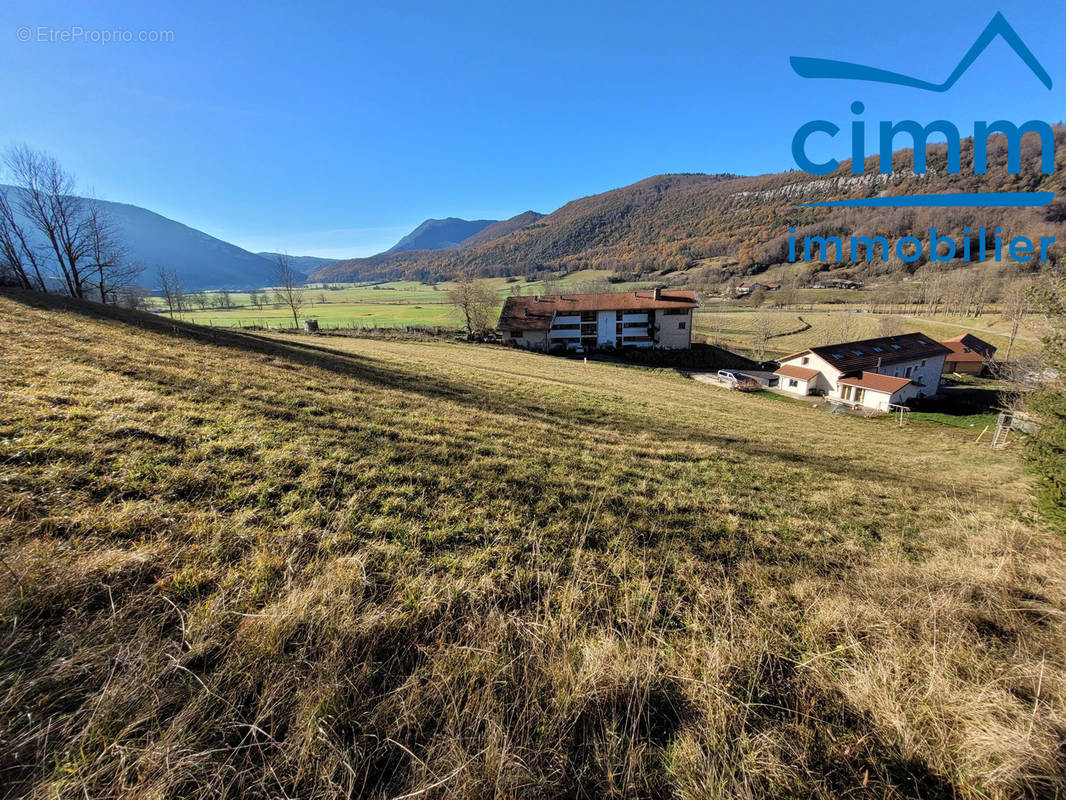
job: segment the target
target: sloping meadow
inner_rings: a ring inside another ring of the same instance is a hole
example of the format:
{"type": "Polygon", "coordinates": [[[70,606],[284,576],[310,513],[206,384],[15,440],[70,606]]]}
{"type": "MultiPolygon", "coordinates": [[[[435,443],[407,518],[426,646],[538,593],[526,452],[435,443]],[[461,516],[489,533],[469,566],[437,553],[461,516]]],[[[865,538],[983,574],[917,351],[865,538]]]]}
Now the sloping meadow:
{"type": "Polygon", "coordinates": [[[268,340],[28,298],[0,299],[0,797],[833,797],[860,791],[871,797],[1042,797],[1065,793],[1063,558],[1059,543],[1036,522],[1019,458],[927,429],[818,413],[801,404],[722,391],[667,372],[566,360],[481,346],[301,337],[268,340]]]}

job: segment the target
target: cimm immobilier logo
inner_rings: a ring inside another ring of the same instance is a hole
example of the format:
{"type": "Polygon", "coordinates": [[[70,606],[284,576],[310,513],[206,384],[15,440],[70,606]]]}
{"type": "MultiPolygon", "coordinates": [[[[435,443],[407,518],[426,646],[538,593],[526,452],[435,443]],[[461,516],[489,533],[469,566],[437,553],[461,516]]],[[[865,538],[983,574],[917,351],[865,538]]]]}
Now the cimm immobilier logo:
{"type": "MultiPolygon", "coordinates": [[[[866,65],[826,59],[792,56],[790,62],[794,71],[803,78],[846,80],[896,85],[931,92],[947,92],[996,37],[1001,37],[1049,91],[1052,87],[1051,77],[1001,13],[996,14],[945,81],[938,83],[866,65]]],[[[799,204],[803,207],[1041,207],[1053,201],[1053,191],[926,194],[857,198],[799,204]]],[[[942,119],[923,125],[913,120],[879,122],[879,173],[893,174],[893,145],[898,133],[911,136],[913,144],[913,170],[916,175],[926,173],[926,147],[930,134],[939,133],[947,140],[947,173],[960,174],[960,131],[952,122],[942,119]]],[[[1026,133],[1036,133],[1041,139],[1041,173],[1053,174],[1055,161],[1055,136],[1050,123],[1033,119],[1020,125],[1004,120],[990,122],[979,120],[973,123],[974,154],[973,174],[986,174],[988,138],[997,133],[1006,136],[1008,174],[1021,172],[1021,138],[1026,133]]],[[[990,238],[983,227],[975,234],[964,227],[961,246],[950,237],[940,235],[935,227],[930,229],[928,258],[935,261],[1003,259],[1004,244],[1001,230],[997,227],[990,238]]],[[[806,143],[814,133],[835,138],[841,131],[837,124],[825,119],[808,121],[796,131],[792,145],[793,156],[799,168],[813,175],[827,175],[840,168],[837,159],[816,163],[807,156],[806,143]]],[[[851,237],[850,261],[888,260],[889,242],[883,237],[851,237]]],[[[1011,238],[1006,248],[1013,260],[1025,263],[1035,258],[1045,262],[1054,237],[1041,237],[1038,247],[1026,237],[1011,238]]],[[[828,260],[830,246],[836,250],[836,260],[844,260],[844,247],[840,237],[804,236],[802,260],[828,260]]],[[[865,121],[856,118],[851,124],[852,175],[865,174],[865,121]]],[[[902,237],[893,248],[901,260],[914,263],[922,257],[923,242],[915,236],[902,237]]],[[[794,228],[789,229],[789,261],[796,261],[798,256],[794,228]]],[[[858,99],[850,107],[857,118],[866,110],[858,99]]]]}

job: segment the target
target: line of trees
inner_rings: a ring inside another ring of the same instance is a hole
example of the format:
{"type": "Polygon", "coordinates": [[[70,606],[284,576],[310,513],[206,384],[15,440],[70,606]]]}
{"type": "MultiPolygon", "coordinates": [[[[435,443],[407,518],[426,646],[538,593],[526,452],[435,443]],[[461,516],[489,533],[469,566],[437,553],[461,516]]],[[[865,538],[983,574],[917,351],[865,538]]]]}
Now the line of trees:
{"type": "Polygon", "coordinates": [[[114,303],[127,297],[143,269],[128,260],[115,226],[99,203],[76,195],[75,181],[55,159],[25,146],[11,148],[4,156],[2,166],[7,178],[15,187],[14,191],[0,191],[0,281],[43,292],[60,292],[75,297],[114,303]]]}

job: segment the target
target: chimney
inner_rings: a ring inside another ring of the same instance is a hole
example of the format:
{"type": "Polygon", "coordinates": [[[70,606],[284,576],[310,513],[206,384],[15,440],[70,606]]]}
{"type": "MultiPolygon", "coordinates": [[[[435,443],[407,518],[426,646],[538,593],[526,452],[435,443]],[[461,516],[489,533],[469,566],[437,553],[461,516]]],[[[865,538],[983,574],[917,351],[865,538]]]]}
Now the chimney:
{"type": "Polygon", "coordinates": [[[661,287],[656,286],[654,292],[654,299],[657,301],[661,299],[661,287]]]}

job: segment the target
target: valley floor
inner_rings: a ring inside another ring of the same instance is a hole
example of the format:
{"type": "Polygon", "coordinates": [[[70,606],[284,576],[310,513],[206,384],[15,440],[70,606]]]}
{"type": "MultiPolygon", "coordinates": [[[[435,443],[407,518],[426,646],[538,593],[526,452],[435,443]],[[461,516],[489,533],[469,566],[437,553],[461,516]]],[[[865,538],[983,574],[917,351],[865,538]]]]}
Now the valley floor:
{"type": "Polygon", "coordinates": [[[1018,452],[990,450],[931,427],[893,426],[690,382],[672,372],[562,359],[485,346],[325,337],[260,337],[28,295],[0,298],[0,797],[831,797],[998,798],[1066,795],[1066,557],[1035,516],[1018,452]]]}

